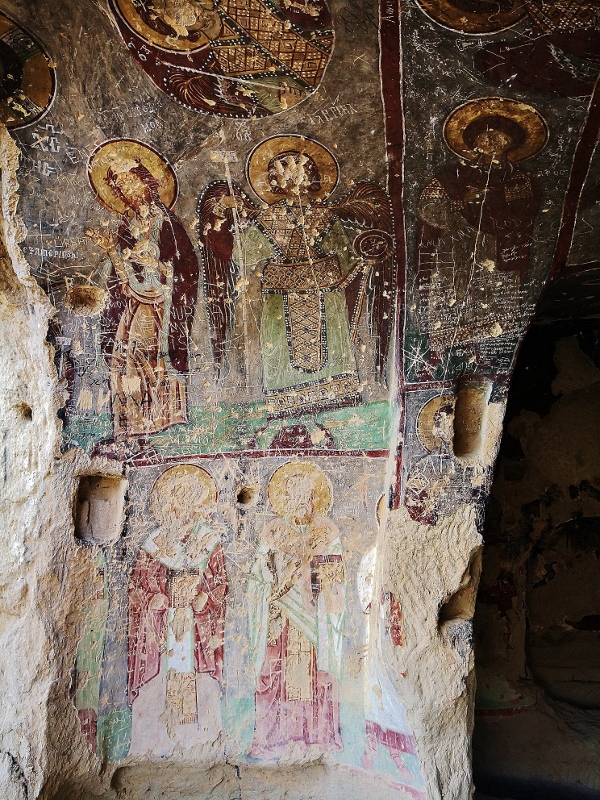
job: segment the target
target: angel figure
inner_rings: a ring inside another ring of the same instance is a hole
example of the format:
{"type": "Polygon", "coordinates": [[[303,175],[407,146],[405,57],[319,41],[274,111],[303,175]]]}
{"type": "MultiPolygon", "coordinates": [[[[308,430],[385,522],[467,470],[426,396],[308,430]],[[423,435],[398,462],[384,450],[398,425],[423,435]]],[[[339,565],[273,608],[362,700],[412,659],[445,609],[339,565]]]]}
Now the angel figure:
{"type": "Polygon", "coordinates": [[[237,185],[219,180],[205,188],[199,202],[199,231],[203,249],[204,278],[214,359],[221,372],[238,306],[244,310],[244,288],[251,277],[249,267],[259,276],[262,307],[259,325],[263,387],[269,419],[300,417],[320,410],[360,404],[361,386],[354,347],[362,309],[367,301],[369,329],[376,341],[375,366],[379,379],[385,382],[386,364],[393,323],[395,268],[392,219],[389,197],[382,188],[371,182],[360,182],[338,202],[326,202],[338,181],[338,166],[332,154],[321,144],[298,135],[279,135],[260,143],[250,154],[247,165],[248,182],[262,202],[256,205],[237,185]],[[348,227],[353,228],[354,240],[350,239],[348,227]]]}

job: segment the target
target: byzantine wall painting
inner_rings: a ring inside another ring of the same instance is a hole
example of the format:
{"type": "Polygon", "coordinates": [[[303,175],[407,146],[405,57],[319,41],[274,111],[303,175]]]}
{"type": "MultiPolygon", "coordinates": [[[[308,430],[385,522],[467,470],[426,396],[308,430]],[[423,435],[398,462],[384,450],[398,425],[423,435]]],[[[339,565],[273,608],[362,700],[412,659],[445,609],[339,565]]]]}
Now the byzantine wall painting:
{"type": "Polygon", "coordinates": [[[90,750],[103,762],[135,763],[172,758],[200,763],[289,764],[324,759],[360,774],[379,775],[382,786],[403,796],[425,797],[416,741],[388,655],[405,647],[401,601],[383,581],[376,553],[389,499],[386,478],[396,410],[394,380],[398,269],[381,91],[377,81],[359,95],[345,77],[351,68],[358,81],[378,73],[378,22],[368,7],[329,9],[325,2],[210,3],[113,1],[80,5],[68,26],[41,8],[34,14],[21,3],[9,3],[11,14],[43,33],[49,50],[43,61],[54,92],[17,139],[22,151],[20,209],[27,231],[21,249],[57,310],[49,334],[63,397],[63,449],[85,453],[90,471],[115,470],[128,481],[122,529],[75,540],[88,566],[71,683],[72,703],[90,750]],[[102,53],[103,73],[86,65],[90,52],[102,53]]]}
{"type": "Polygon", "coordinates": [[[376,459],[321,458],[288,460],[280,457],[239,461],[225,457],[143,468],[130,472],[130,526],[116,544],[93,547],[97,578],[78,651],[73,680],[74,702],[88,742],[102,760],[170,757],[177,751],[206,762],[225,757],[247,764],[296,763],[326,756],[356,771],[377,770],[387,786],[421,798],[423,785],[416,744],[385,655],[386,650],[405,646],[401,605],[377,575],[376,546],[386,500],[379,495],[381,479],[376,459]],[[240,478],[246,484],[249,498],[238,499],[240,478]]]}
{"type": "Polygon", "coordinates": [[[101,762],[191,758],[201,763],[287,764],[324,759],[360,773],[377,773],[387,791],[424,798],[422,767],[403,695],[402,649],[416,645],[404,636],[401,595],[384,581],[380,557],[389,500],[422,525],[439,525],[458,507],[484,501],[491,476],[479,458],[486,407],[504,398],[516,348],[546,278],[575,274],[586,250],[582,191],[594,207],[598,12],[585,0],[496,4],[429,0],[403,4],[351,2],[245,0],[241,2],[110,0],[69,6],[69,20],[17,0],[5,0],[0,18],[3,76],[0,111],[22,150],[20,211],[26,228],[21,249],[57,310],[49,334],[63,397],[63,449],[86,453],[90,470],[117,470],[129,481],[125,525],[110,540],[79,540],[91,567],[70,691],[83,734],[101,762]],[[455,425],[461,404],[471,409],[461,444],[455,425]],[[89,69],[90,53],[101,54],[101,68],[89,69]]]}
{"type": "Polygon", "coordinates": [[[421,0],[403,6],[403,51],[415,55],[404,62],[404,116],[406,128],[405,195],[407,250],[403,368],[406,395],[403,450],[396,502],[405,505],[412,518],[432,526],[460,504],[480,502],[487,494],[491,473],[479,463],[485,436],[485,408],[503,403],[517,348],[545,283],[593,269],[596,160],[595,153],[599,130],[597,77],[600,22],[596,5],[582,0],[485,4],[448,0],[421,0]],[[480,422],[480,435],[461,445],[461,421],[461,406],[468,405],[480,422]]]}

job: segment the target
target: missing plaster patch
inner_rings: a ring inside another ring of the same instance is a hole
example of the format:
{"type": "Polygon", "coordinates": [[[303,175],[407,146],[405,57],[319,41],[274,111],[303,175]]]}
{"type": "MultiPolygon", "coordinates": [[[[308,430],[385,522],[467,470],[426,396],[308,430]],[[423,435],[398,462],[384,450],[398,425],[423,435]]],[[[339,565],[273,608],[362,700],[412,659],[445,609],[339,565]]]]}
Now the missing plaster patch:
{"type": "Polygon", "coordinates": [[[27,421],[31,421],[33,417],[33,412],[31,407],[25,402],[20,402],[22,403],[17,404],[16,408],[18,412],[23,419],[27,421]]]}
{"type": "Polygon", "coordinates": [[[255,506],[258,502],[259,496],[259,486],[245,485],[238,488],[236,498],[239,505],[246,508],[255,506]]]}
{"type": "Polygon", "coordinates": [[[106,299],[106,292],[98,287],[91,285],[77,285],[71,287],[67,293],[67,304],[75,315],[91,316],[100,312],[106,299]]]}
{"type": "Polygon", "coordinates": [[[89,475],[80,477],[74,511],[74,525],[76,538],[83,542],[99,545],[106,544],[118,540],[124,520],[124,509],[127,480],[119,476],[89,475]]]}

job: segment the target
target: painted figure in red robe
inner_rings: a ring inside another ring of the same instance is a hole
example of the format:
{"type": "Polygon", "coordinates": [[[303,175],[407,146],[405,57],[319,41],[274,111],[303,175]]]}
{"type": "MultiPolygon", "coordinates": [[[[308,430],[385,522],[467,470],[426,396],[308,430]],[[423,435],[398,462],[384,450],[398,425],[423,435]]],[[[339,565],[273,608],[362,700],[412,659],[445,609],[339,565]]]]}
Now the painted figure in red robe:
{"type": "Polygon", "coordinates": [[[132,752],[150,751],[163,754],[177,741],[187,746],[198,740],[213,741],[220,727],[220,689],[222,680],[225,612],[228,582],[221,538],[227,527],[217,511],[217,495],[214,480],[204,469],[190,465],[181,465],[167,470],[158,478],[151,492],[150,511],[159,525],[145,540],[140,550],[129,584],[129,701],[133,708],[132,752]]]}
{"type": "Polygon", "coordinates": [[[250,650],[256,673],[254,737],[249,756],[269,762],[283,757],[292,758],[319,757],[322,753],[342,750],[338,689],[342,668],[343,631],[345,620],[345,582],[342,546],[338,529],[326,515],[332,501],[331,486],[325,474],[314,463],[289,462],[275,472],[269,484],[269,501],[278,516],[265,526],[248,583],[250,650]]]}
{"type": "Polygon", "coordinates": [[[159,154],[140,142],[116,139],[102,145],[91,155],[88,167],[91,184],[103,205],[123,216],[116,235],[87,228],[85,234],[107,254],[101,270],[105,279],[108,298],[102,316],[101,346],[108,362],[114,440],[139,439],[142,443],[150,435],[174,425],[187,422],[187,391],[185,374],[188,370],[188,346],[196,299],[199,265],[193,246],[180,220],[170,209],[177,196],[176,179],[172,169],[159,154]]]}

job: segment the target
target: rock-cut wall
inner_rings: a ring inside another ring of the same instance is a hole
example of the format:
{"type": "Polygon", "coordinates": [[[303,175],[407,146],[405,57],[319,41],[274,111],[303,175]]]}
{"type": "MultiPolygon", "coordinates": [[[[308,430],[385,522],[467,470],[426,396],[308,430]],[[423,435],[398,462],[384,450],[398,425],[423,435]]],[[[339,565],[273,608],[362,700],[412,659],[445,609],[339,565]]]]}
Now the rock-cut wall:
{"type": "Polygon", "coordinates": [[[6,701],[0,724],[0,787],[10,798],[311,798],[468,798],[472,790],[470,748],[474,688],[472,619],[480,569],[483,519],[515,354],[545,282],[598,268],[593,260],[600,115],[597,75],[598,13],[588,0],[501,2],[493,10],[468,0],[332,0],[3,0],[0,4],[0,107],[3,203],[2,272],[2,439],[4,495],[2,654],[6,701]]]}

